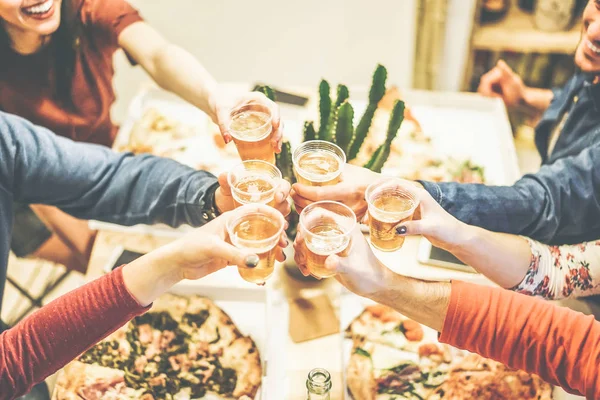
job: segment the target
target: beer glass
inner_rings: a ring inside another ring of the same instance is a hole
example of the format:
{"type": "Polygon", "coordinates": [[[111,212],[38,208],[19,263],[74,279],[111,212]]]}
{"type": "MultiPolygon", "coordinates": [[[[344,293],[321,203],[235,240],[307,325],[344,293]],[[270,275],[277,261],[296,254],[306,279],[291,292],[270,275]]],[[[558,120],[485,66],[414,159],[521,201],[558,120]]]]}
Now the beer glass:
{"type": "Polygon", "coordinates": [[[356,217],[353,211],[344,204],[332,201],[319,201],[305,207],[300,215],[299,224],[307,249],[307,268],[314,277],[321,278],[326,278],[335,275],[325,268],[325,261],[329,255],[342,253],[347,248],[350,242],[351,233],[356,224],[356,217]]]}
{"type": "Polygon", "coordinates": [[[294,152],[292,157],[293,161],[294,170],[298,183],[313,186],[320,186],[333,185],[339,182],[341,173],[346,162],[346,156],[342,149],[330,142],[318,140],[303,142],[294,152]]]}
{"type": "Polygon", "coordinates": [[[226,224],[227,230],[231,243],[236,247],[256,254],[259,258],[259,264],[254,268],[238,266],[238,271],[241,277],[246,281],[260,285],[264,285],[266,281],[272,274],[274,270],[276,252],[278,243],[284,229],[285,220],[282,214],[275,209],[263,204],[247,204],[235,209],[226,224]]]}
{"type": "Polygon", "coordinates": [[[260,203],[275,206],[275,192],[282,175],[277,167],[267,162],[259,160],[248,160],[236,165],[233,169],[228,172],[228,182],[232,192],[232,196],[236,207],[246,204],[253,203],[260,203]]]}
{"type": "Polygon", "coordinates": [[[419,204],[419,201],[410,192],[405,189],[406,182],[398,178],[385,178],[375,182],[368,187],[365,194],[368,206],[370,229],[370,239],[373,246],[380,250],[388,252],[399,250],[403,245],[405,238],[396,234],[396,227],[402,222],[412,220],[415,211],[419,204]]]}
{"type": "Polygon", "coordinates": [[[266,106],[255,103],[249,103],[233,110],[230,115],[231,119],[229,131],[237,148],[240,157],[243,161],[248,160],[262,160],[275,165],[275,156],[274,149],[271,143],[272,123],[272,118],[270,109],[266,106]]]}

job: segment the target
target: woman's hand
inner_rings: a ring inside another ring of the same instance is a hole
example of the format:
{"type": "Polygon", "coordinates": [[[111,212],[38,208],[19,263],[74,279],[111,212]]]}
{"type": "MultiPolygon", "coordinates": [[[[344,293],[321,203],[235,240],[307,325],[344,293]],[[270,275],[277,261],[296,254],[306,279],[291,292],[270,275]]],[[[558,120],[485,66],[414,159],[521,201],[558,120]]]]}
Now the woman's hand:
{"type": "Polygon", "coordinates": [[[249,92],[241,94],[237,93],[233,93],[227,90],[219,89],[213,96],[210,102],[214,117],[213,120],[218,126],[225,142],[228,143],[232,141],[232,137],[229,131],[229,127],[231,120],[230,114],[233,109],[248,103],[257,103],[268,107],[271,112],[272,122],[272,126],[271,143],[276,153],[280,153],[281,149],[283,134],[283,124],[280,119],[279,106],[269,99],[264,94],[257,92],[249,92]]]}
{"type": "Polygon", "coordinates": [[[413,235],[423,235],[435,246],[451,252],[458,246],[462,244],[470,233],[469,226],[456,219],[442,208],[425,189],[418,187],[411,181],[405,181],[403,188],[415,196],[421,202],[412,221],[407,221],[399,224],[396,229],[397,234],[404,236],[413,235]]]}
{"type": "MultiPolygon", "coordinates": [[[[334,275],[338,281],[351,291],[361,296],[368,297],[385,288],[387,276],[392,272],[379,261],[372,251],[367,241],[357,226],[352,233],[350,244],[343,252],[337,255],[332,255],[327,258],[325,266],[334,275]]],[[[308,249],[300,230],[294,243],[295,255],[295,260],[302,274],[306,276],[310,275],[306,265],[308,249]]]]}
{"type": "Polygon", "coordinates": [[[304,208],[314,202],[326,200],[341,202],[351,208],[354,212],[359,220],[365,215],[367,208],[367,204],[365,200],[365,191],[368,186],[380,177],[380,174],[374,172],[367,169],[349,164],[346,164],[342,173],[341,180],[339,184],[328,186],[308,186],[297,183],[293,185],[291,195],[299,214],[304,208]]]}
{"type": "MultiPolygon", "coordinates": [[[[222,173],[218,178],[220,186],[215,195],[216,196],[215,200],[217,207],[221,213],[233,210],[235,207],[230,186],[227,177],[227,173],[222,173]]],[[[275,197],[275,208],[285,216],[289,215],[291,211],[291,205],[288,199],[290,195],[291,187],[288,181],[284,179],[279,179],[277,188],[274,195],[275,197]]]]}
{"type": "MultiPolygon", "coordinates": [[[[149,304],[175,284],[184,279],[200,279],[229,265],[234,265],[240,267],[253,268],[258,265],[259,259],[256,254],[233,246],[228,240],[226,225],[229,218],[233,217],[233,213],[225,213],[211,222],[179,239],[139,258],[123,268],[123,275],[126,286],[134,297],[144,306],[149,304]]],[[[283,249],[289,244],[284,231],[277,246],[276,259],[282,263],[285,259],[283,249]]]]}

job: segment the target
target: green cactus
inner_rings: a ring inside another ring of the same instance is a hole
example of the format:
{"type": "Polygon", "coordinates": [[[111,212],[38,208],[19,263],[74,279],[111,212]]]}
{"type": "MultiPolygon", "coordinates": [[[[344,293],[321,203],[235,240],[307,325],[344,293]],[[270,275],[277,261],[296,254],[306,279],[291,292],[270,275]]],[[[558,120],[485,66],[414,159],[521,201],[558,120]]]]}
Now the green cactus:
{"type": "Polygon", "coordinates": [[[348,153],[348,161],[352,160],[356,158],[367,136],[379,102],[385,94],[386,89],[385,87],[387,76],[387,71],[385,67],[381,65],[378,65],[374,73],[372,83],[369,94],[369,103],[356,129],[354,140],[350,146],[348,153]]]}
{"type": "Polygon", "coordinates": [[[317,138],[321,140],[325,140],[332,141],[332,133],[330,129],[329,123],[331,115],[332,109],[332,101],[330,95],[330,86],[328,82],[323,79],[320,83],[319,87],[320,103],[319,101],[320,122],[318,134],[317,138]]]}
{"type": "Polygon", "coordinates": [[[335,105],[336,108],[339,108],[344,102],[345,101],[349,99],[349,90],[347,86],[340,83],[337,87],[337,97],[335,105]]]}
{"type": "Polygon", "coordinates": [[[403,101],[398,100],[395,103],[391,114],[385,141],[374,153],[368,163],[363,166],[375,172],[380,173],[391,152],[391,145],[397,134],[404,119],[404,115],[405,105],[403,101]]]}
{"type": "Polygon", "coordinates": [[[295,183],[295,177],[293,172],[293,168],[291,144],[287,139],[282,142],[282,149],[280,153],[276,155],[276,164],[277,168],[281,171],[282,177],[292,184],[295,183]]]}
{"type": "Polygon", "coordinates": [[[255,91],[263,94],[268,98],[273,101],[275,101],[275,95],[273,90],[271,87],[264,85],[263,85],[256,88],[255,91]]]}
{"type": "Polygon", "coordinates": [[[317,137],[316,131],[315,130],[313,121],[307,121],[304,123],[303,136],[303,142],[311,140],[315,140],[317,137]]]}
{"type": "Polygon", "coordinates": [[[337,112],[337,119],[335,129],[335,136],[336,144],[347,154],[348,148],[354,137],[354,129],[353,125],[354,111],[352,105],[345,100],[340,106],[337,112]]]}

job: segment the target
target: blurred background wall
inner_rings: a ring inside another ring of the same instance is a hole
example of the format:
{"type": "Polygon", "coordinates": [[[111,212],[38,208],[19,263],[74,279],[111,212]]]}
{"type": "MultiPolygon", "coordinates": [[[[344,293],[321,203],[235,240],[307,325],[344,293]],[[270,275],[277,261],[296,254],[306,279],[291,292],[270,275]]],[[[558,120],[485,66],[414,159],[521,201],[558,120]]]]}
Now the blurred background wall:
{"type": "MultiPolygon", "coordinates": [[[[251,82],[260,81],[274,85],[291,86],[297,85],[317,87],[320,78],[325,77],[333,83],[368,85],[376,63],[382,63],[389,69],[390,81],[402,87],[410,87],[413,79],[413,62],[415,51],[415,17],[417,0],[307,0],[301,1],[257,0],[253,1],[227,0],[129,0],[139,9],[146,20],[173,42],[179,44],[197,56],[208,70],[221,82],[251,82]]],[[[145,75],[140,68],[131,68],[121,53],[116,60],[117,74],[115,84],[118,94],[118,101],[113,110],[115,121],[121,121],[131,98],[137,90],[145,75]]]]}

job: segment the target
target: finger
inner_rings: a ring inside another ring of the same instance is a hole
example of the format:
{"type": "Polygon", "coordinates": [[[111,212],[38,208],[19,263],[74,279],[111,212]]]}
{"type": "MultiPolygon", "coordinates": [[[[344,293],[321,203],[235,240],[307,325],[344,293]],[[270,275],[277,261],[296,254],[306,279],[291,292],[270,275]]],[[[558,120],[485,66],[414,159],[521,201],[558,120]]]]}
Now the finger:
{"type": "Polygon", "coordinates": [[[278,245],[281,247],[285,248],[289,246],[289,241],[285,232],[283,232],[279,240],[278,245]]]}
{"type": "Polygon", "coordinates": [[[287,180],[283,179],[279,179],[275,196],[276,203],[281,203],[285,201],[290,195],[291,190],[291,186],[289,182],[287,180]]]}
{"type": "Polygon", "coordinates": [[[259,258],[256,254],[239,249],[231,244],[222,240],[218,240],[211,244],[208,250],[209,256],[213,258],[227,260],[229,265],[235,265],[241,267],[253,268],[257,266],[259,262],[259,258]]]}
{"type": "Polygon", "coordinates": [[[298,213],[302,212],[300,210],[315,202],[298,195],[294,192],[292,192],[291,197],[293,201],[297,211],[298,213]]]}
{"type": "Polygon", "coordinates": [[[333,200],[333,194],[336,194],[340,191],[333,189],[331,189],[338,185],[326,186],[309,186],[301,184],[295,183],[292,187],[297,195],[305,198],[314,202],[324,200],[333,200]]]}
{"type": "Polygon", "coordinates": [[[499,96],[495,89],[495,86],[501,81],[503,77],[502,72],[499,68],[495,68],[484,75],[480,80],[480,84],[478,88],[479,93],[485,96],[499,96]]]}
{"type": "Polygon", "coordinates": [[[229,127],[231,122],[230,117],[230,110],[221,107],[217,107],[216,114],[217,112],[217,121],[219,129],[225,143],[231,142],[232,138],[231,134],[229,131],[229,127]]]}
{"type": "Polygon", "coordinates": [[[336,274],[342,271],[342,260],[344,259],[336,255],[329,255],[325,261],[324,266],[327,271],[328,274],[336,274]]]}
{"type": "Polygon", "coordinates": [[[228,174],[224,172],[220,174],[218,178],[218,182],[220,186],[220,191],[221,189],[222,193],[228,196],[231,196],[231,188],[228,181],[228,174]]]}
{"type": "Polygon", "coordinates": [[[503,78],[511,77],[515,75],[514,71],[512,70],[504,60],[499,60],[497,64],[497,66],[503,78]]]}
{"type": "Polygon", "coordinates": [[[282,263],[286,261],[287,257],[285,254],[284,249],[281,247],[277,247],[276,251],[275,258],[277,261],[282,263]]]}
{"type": "Polygon", "coordinates": [[[425,235],[428,235],[430,232],[429,225],[424,220],[420,219],[421,220],[406,221],[401,223],[396,226],[396,234],[400,236],[425,235]]]}
{"type": "Polygon", "coordinates": [[[277,153],[281,152],[283,138],[284,132],[284,124],[282,121],[277,128],[273,127],[273,133],[271,137],[271,142],[274,149],[275,149],[277,153]]]}

